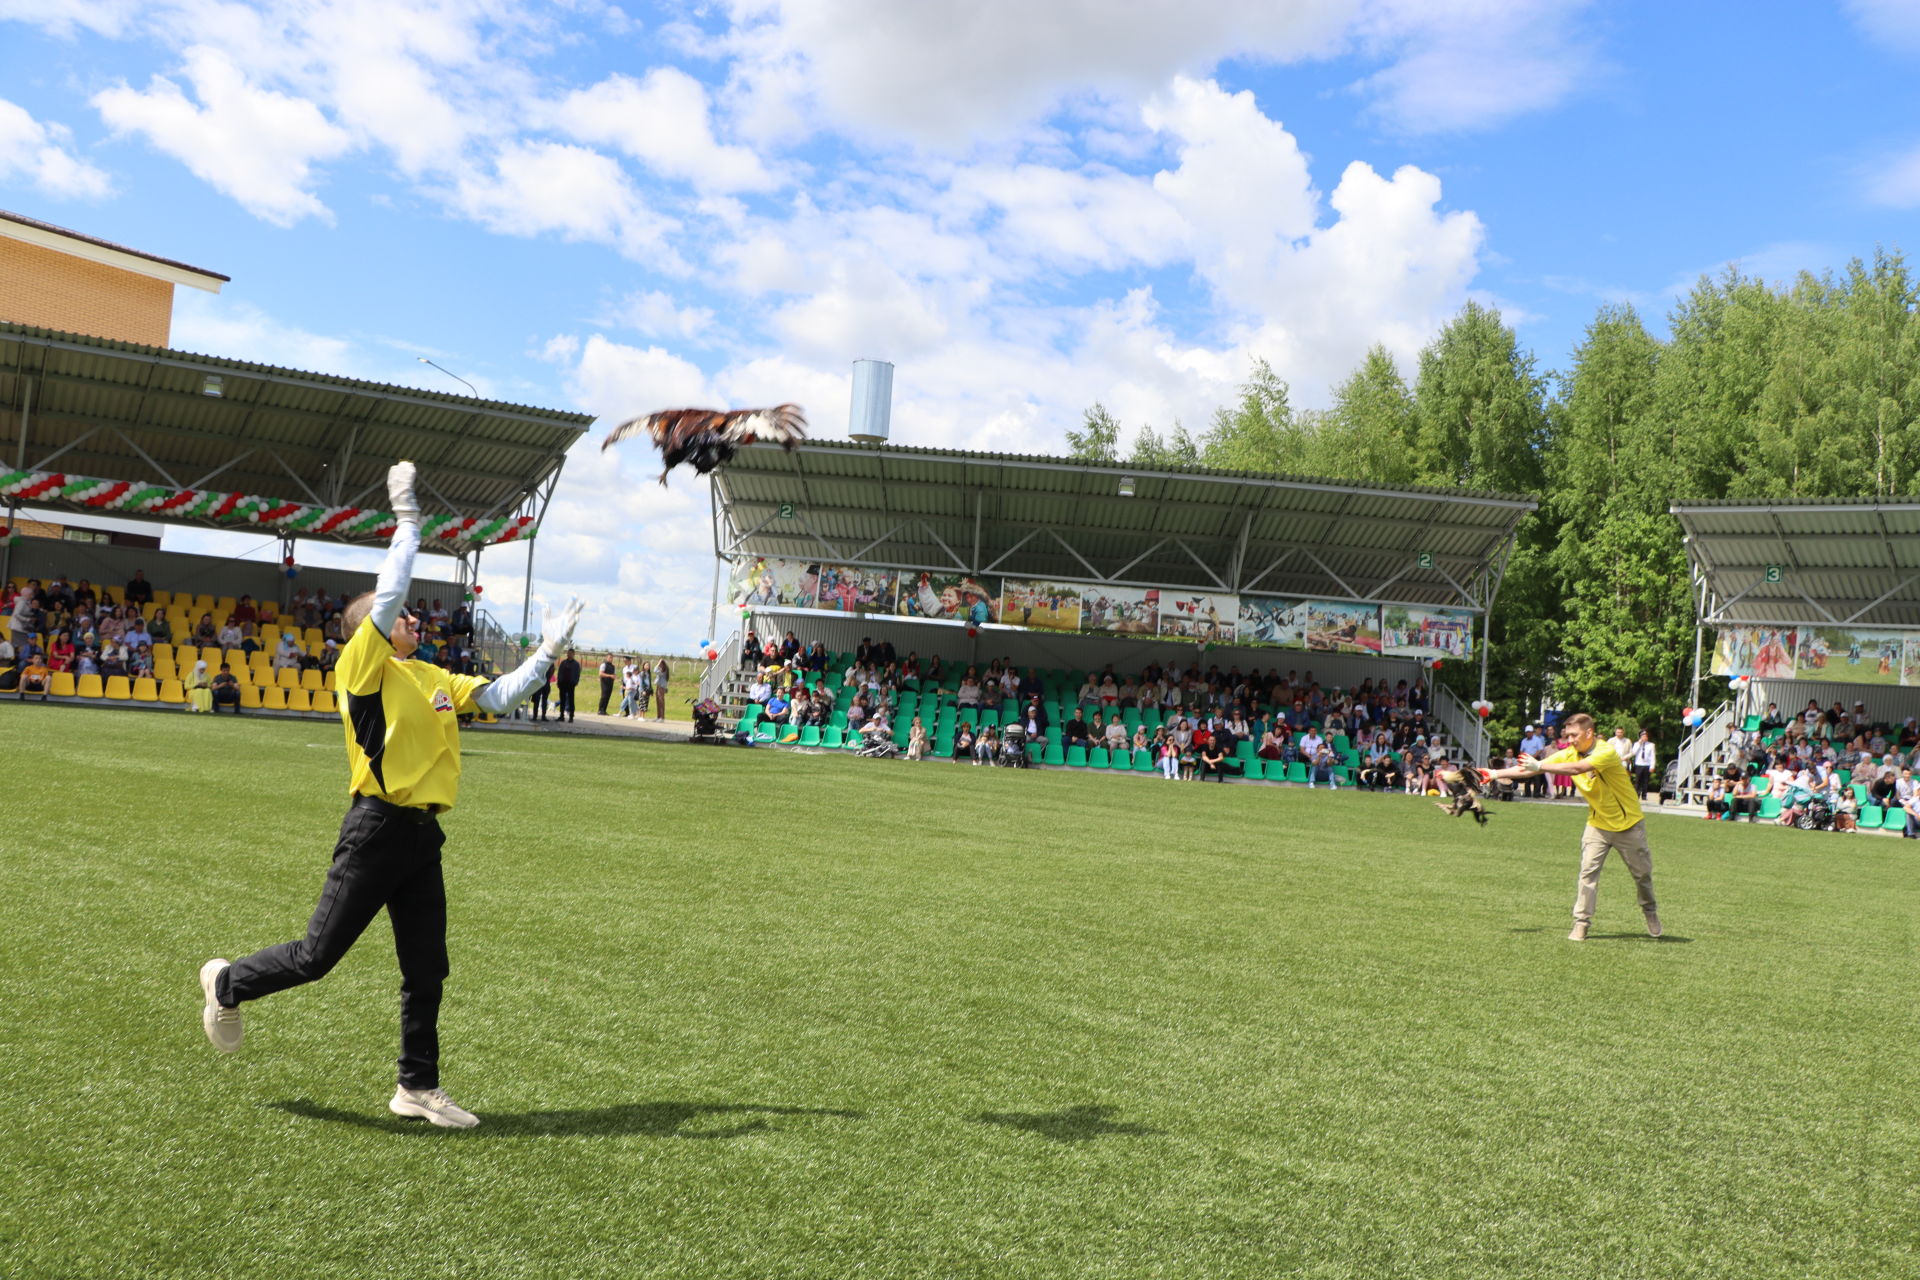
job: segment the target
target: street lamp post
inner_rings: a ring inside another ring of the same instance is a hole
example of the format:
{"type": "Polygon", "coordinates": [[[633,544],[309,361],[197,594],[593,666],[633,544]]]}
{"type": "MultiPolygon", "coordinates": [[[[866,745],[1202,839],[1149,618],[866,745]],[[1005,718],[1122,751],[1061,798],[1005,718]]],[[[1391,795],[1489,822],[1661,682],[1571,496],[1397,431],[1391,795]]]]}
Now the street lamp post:
{"type": "Polygon", "coordinates": [[[453,373],[424,356],[416,358],[421,363],[428,365],[464,384],[473,394],[474,398],[479,399],[483,398],[475,387],[465,379],[453,373]]]}

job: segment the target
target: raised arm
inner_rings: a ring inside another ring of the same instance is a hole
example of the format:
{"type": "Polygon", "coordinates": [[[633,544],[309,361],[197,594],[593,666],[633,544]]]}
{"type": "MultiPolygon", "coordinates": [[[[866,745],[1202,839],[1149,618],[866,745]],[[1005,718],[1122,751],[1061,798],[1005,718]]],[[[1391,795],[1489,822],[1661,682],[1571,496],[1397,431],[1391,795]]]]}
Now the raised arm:
{"type": "Polygon", "coordinates": [[[472,699],[476,707],[496,715],[505,714],[546,682],[548,672],[565,648],[584,605],[574,596],[558,613],[543,607],[543,640],[533,654],[514,670],[492,681],[475,692],[472,699]]]}
{"type": "Polygon", "coordinates": [[[413,562],[420,540],[420,511],[414,491],[415,467],[410,461],[400,461],[390,468],[387,479],[390,503],[396,522],[388,552],[377,577],[370,617],[382,636],[390,636],[406,599],[410,585],[413,562]]]}

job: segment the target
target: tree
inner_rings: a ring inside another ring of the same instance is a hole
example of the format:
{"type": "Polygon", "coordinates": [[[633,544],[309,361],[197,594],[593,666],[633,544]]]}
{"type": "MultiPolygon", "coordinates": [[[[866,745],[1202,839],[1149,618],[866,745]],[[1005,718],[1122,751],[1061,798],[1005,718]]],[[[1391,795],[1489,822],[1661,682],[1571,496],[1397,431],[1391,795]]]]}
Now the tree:
{"type": "Polygon", "coordinates": [[[1273,474],[1299,470],[1305,450],[1304,439],[1289,402],[1289,388],[1265,360],[1256,360],[1248,380],[1242,385],[1238,401],[1217,411],[1210,427],[1199,442],[1200,460],[1209,466],[1225,469],[1273,474]]]}
{"type": "Polygon", "coordinates": [[[1362,364],[1334,393],[1334,403],[1315,437],[1315,458],[1307,470],[1319,475],[1384,485],[1406,485],[1413,480],[1414,401],[1390,353],[1378,344],[1369,350],[1362,364]]]}
{"type": "Polygon", "coordinates": [[[1538,491],[1543,478],[1539,455],[1547,443],[1543,379],[1535,372],[1533,354],[1521,350],[1513,330],[1502,322],[1499,313],[1470,301],[1421,353],[1414,397],[1413,468],[1418,483],[1518,492],[1538,491]]]}
{"type": "Polygon", "coordinates": [[[1070,429],[1066,432],[1070,457],[1087,462],[1110,463],[1116,462],[1120,422],[1097,400],[1085,413],[1082,430],[1077,431],[1070,429]]]}
{"type": "Polygon", "coordinates": [[[1187,466],[1199,462],[1199,447],[1177,419],[1173,428],[1163,440],[1151,425],[1143,426],[1127,459],[1128,464],[1145,470],[1187,466]]]}

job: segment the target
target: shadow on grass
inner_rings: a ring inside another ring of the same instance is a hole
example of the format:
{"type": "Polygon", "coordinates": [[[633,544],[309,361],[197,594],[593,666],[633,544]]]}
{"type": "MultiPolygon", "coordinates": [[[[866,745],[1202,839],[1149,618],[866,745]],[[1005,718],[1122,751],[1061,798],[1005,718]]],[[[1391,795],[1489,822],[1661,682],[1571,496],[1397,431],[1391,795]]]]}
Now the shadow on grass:
{"type": "Polygon", "coordinates": [[[1081,1105],[1050,1113],[984,1113],[974,1118],[980,1123],[996,1125],[1034,1134],[1052,1141],[1064,1143],[1083,1142],[1106,1136],[1159,1136],[1162,1131],[1138,1124],[1116,1123],[1107,1118],[1117,1113],[1117,1108],[1103,1105],[1081,1105]]]}
{"type": "Polygon", "coordinates": [[[395,1116],[385,1112],[365,1113],[320,1105],[307,1099],[292,1099],[266,1104],[289,1115],[396,1134],[461,1133],[477,1138],[553,1138],[595,1136],[631,1136],[707,1140],[736,1138],[756,1133],[780,1131],[774,1120],[783,1117],[866,1118],[863,1112],[844,1109],[786,1107],[777,1105],[667,1102],[631,1103],[595,1108],[509,1113],[483,1112],[479,1128],[467,1131],[439,1130],[421,1120],[395,1116]],[[706,1116],[744,1118],[735,1123],[703,1128],[686,1127],[706,1116]]]}
{"type": "MultiPolygon", "coordinates": [[[[1693,939],[1668,933],[1659,938],[1655,938],[1637,930],[1612,933],[1590,933],[1586,941],[1591,942],[1609,941],[1618,942],[1638,941],[1647,943],[1674,944],[1683,944],[1692,943],[1693,939]]],[[[1514,927],[1507,931],[1513,934],[1536,934],[1550,932],[1545,927],[1514,927]]]]}

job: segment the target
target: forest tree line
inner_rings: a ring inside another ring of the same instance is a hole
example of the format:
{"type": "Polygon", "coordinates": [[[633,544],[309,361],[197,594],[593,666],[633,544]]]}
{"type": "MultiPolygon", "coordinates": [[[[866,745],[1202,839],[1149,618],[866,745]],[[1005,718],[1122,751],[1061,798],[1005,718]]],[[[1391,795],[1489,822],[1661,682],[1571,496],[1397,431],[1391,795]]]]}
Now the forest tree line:
{"type": "MultiPolygon", "coordinates": [[[[1143,425],[1125,457],[1118,452],[1123,425],[1097,403],[1068,437],[1074,456],[1143,467],[1190,464],[1386,485],[1450,486],[1536,495],[1542,506],[1522,523],[1488,629],[1494,646],[1488,684],[1497,741],[1507,742],[1542,703],[1592,711],[1609,730],[1616,721],[1671,745],[1683,735],[1678,714],[1693,697],[1694,607],[1678,521],[1667,510],[1675,500],[1889,497],[1914,493],[1920,462],[1920,331],[1915,284],[1900,253],[1880,251],[1840,273],[1776,285],[1734,270],[1700,281],[1669,311],[1666,336],[1657,336],[1629,304],[1600,306],[1565,371],[1543,371],[1497,312],[1470,301],[1421,352],[1410,384],[1384,347],[1373,348],[1320,411],[1294,408],[1287,384],[1263,362],[1197,438],[1176,422],[1166,433],[1143,425]]],[[[1479,673],[1442,667],[1440,677],[1471,700],[1479,673]]],[[[1711,706],[1727,694],[1708,684],[1700,696],[1711,706]]]]}

